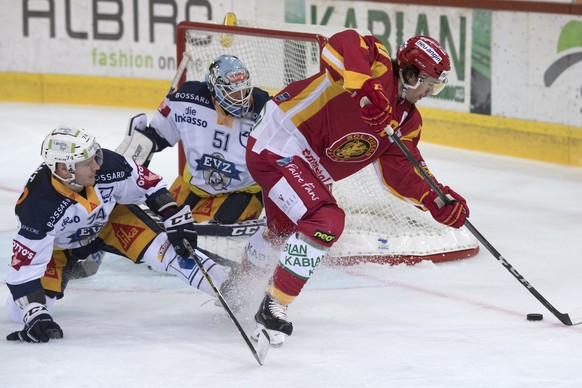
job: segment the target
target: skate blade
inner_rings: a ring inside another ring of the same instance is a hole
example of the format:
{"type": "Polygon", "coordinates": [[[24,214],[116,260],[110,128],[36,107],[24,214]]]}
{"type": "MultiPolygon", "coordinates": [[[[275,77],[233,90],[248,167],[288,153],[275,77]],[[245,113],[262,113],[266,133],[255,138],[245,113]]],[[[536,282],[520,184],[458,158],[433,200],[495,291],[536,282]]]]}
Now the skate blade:
{"type": "Polygon", "coordinates": [[[256,358],[260,365],[263,365],[265,359],[269,349],[270,345],[270,339],[269,335],[265,329],[255,332],[251,338],[253,341],[256,354],[256,358]]]}
{"type": "Polygon", "coordinates": [[[284,345],[286,335],[278,331],[266,329],[263,325],[258,324],[255,332],[251,335],[251,339],[256,341],[261,335],[263,332],[269,340],[269,347],[278,348],[284,345]]]}

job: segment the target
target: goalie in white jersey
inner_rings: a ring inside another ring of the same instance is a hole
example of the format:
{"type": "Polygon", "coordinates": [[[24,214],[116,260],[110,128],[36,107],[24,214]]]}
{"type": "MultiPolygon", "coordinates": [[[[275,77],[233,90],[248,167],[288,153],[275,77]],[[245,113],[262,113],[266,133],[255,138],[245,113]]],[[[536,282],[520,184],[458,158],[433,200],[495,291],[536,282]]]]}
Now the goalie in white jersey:
{"type": "MultiPolygon", "coordinates": [[[[132,160],[107,149],[101,149],[95,138],[81,129],[61,127],[52,131],[43,142],[41,152],[44,162],[29,179],[16,205],[18,231],[13,241],[13,254],[6,281],[12,295],[7,302],[8,313],[14,320],[24,322],[24,329],[7,335],[8,340],[32,342],[46,342],[53,338],[62,338],[64,332],[52,318],[51,312],[54,301],[63,297],[66,285],[76,261],[104,251],[126,257],[137,263],[145,262],[154,270],[176,275],[188,284],[213,296],[213,291],[193,259],[189,257],[184,239],[196,248],[197,239],[189,205],[178,206],[162,178],[132,160]],[[164,220],[165,231],[140,208],[138,204],[145,204],[164,220]]],[[[220,286],[225,279],[226,270],[198,251],[203,266],[208,270],[216,286],[220,286]]]]}
{"type": "Polygon", "coordinates": [[[236,56],[221,55],[210,65],[205,81],[187,81],[174,92],[170,92],[154,114],[149,124],[144,113],[131,118],[126,138],[117,151],[147,166],[153,154],[176,144],[181,140],[186,160],[185,168],[172,185],[170,191],[179,204],[188,204],[192,209],[194,220],[199,223],[206,222],[230,224],[259,218],[263,207],[260,187],[254,181],[248,171],[245,160],[246,145],[251,128],[258,119],[263,106],[269,98],[268,93],[252,85],[250,72],[236,56]]]}

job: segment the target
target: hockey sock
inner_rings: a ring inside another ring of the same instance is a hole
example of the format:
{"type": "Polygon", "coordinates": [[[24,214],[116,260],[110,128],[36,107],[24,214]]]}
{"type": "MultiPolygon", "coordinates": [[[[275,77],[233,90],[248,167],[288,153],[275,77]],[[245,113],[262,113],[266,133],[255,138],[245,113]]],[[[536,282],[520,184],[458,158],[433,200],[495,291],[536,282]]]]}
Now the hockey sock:
{"type": "Polygon", "coordinates": [[[304,285],[312,275],[314,271],[320,264],[329,249],[312,242],[309,242],[298,233],[291,235],[279,257],[279,264],[275,270],[271,284],[269,287],[269,293],[283,304],[287,305],[291,303],[296,296],[300,293],[304,285]]]}

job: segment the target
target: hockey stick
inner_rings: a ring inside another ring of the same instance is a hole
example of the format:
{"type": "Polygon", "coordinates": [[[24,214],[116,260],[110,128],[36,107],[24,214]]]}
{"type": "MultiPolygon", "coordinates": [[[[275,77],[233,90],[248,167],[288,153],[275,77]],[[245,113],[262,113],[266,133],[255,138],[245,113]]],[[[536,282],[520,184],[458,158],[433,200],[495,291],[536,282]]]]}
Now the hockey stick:
{"type": "MultiPolygon", "coordinates": [[[[130,124],[122,141],[115,151],[119,154],[129,157],[134,160],[139,164],[148,167],[153,156],[155,146],[154,141],[145,134],[139,130],[132,132],[133,128],[132,124],[134,120],[141,116],[145,117],[144,127],[147,127],[147,118],[144,114],[140,114],[130,119],[130,124]]],[[[190,55],[185,52],[184,53],[168,92],[167,95],[172,94],[176,89],[190,60],[192,59],[190,55]]]]}
{"type": "MultiPolygon", "coordinates": [[[[250,236],[254,234],[261,226],[266,226],[266,222],[264,218],[261,219],[249,220],[231,224],[211,223],[194,223],[193,227],[199,236],[229,237],[250,236]]],[[[146,207],[143,207],[142,210],[163,229],[163,218],[146,207]]]]}
{"type": "Polygon", "coordinates": [[[240,267],[240,263],[221,256],[215,253],[209,251],[200,247],[199,245],[196,249],[204,254],[214,261],[216,263],[222,266],[228,267],[232,269],[236,269],[240,267]]]}
{"type": "MultiPolygon", "coordinates": [[[[570,313],[563,313],[559,311],[545,298],[505,259],[485,238],[471,223],[469,220],[465,220],[465,225],[470,232],[475,236],[480,243],[484,245],[487,249],[525,288],[555,316],[565,325],[571,326],[582,323],[582,306],[570,313]]],[[[391,127],[386,127],[386,131],[391,139],[398,147],[425,181],[428,183],[431,188],[446,205],[452,204],[452,200],[445,195],[435,182],[419,164],[417,160],[402,142],[391,127]]]]}
{"type": "Polygon", "coordinates": [[[266,226],[266,223],[264,219],[259,219],[255,220],[250,220],[232,224],[204,223],[200,223],[194,224],[194,228],[199,236],[214,236],[227,237],[248,236],[252,235],[262,226],[266,226]]]}
{"type": "MultiPolygon", "coordinates": [[[[257,220],[251,220],[233,224],[202,224],[194,223],[193,225],[195,230],[199,236],[234,237],[241,236],[249,236],[253,234],[262,226],[266,225],[265,219],[259,219],[257,220]]],[[[197,246],[197,249],[217,263],[234,269],[240,266],[239,262],[226,258],[197,246]]],[[[150,209],[145,207],[138,207],[150,217],[160,228],[164,229],[163,221],[161,217],[150,209]]],[[[129,207],[137,207],[136,205],[126,205],[129,207]]]]}
{"type": "Polygon", "coordinates": [[[192,258],[196,263],[218,299],[234,323],[255,358],[260,365],[262,365],[266,357],[270,344],[270,339],[268,334],[265,329],[261,330],[256,339],[256,347],[255,347],[235,316],[228,304],[218,289],[217,289],[208,272],[204,267],[200,259],[197,255],[195,251],[187,240],[183,239],[184,244],[192,258]]]}
{"type": "Polygon", "coordinates": [[[169,90],[168,95],[173,93],[176,89],[188,64],[192,59],[192,57],[187,52],[183,52],[181,61],[176,71],[176,73],[173,80],[169,90]]]}

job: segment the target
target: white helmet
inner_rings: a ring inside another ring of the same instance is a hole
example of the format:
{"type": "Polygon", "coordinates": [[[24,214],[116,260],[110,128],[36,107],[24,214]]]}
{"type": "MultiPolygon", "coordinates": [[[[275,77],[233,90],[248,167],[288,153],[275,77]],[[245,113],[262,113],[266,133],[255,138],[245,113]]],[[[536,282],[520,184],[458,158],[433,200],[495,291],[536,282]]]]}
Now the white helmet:
{"type": "Polygon", "coordinates": [[[246,115],[250,109],[251,102],[250,100],[253,87],[250,78],[250,74],[248,70],[244,65],[237,57],[230,55],[220,55],[209,67],[209,71],[205,78],[208,88],[222,108],[228,113],[236,117],[242,117],[246,115]]]}
{"type": "Polygon", "coordinates": [[[96,141],[95,137],[87,133],[82,128],[72,128],[61,126],[52,131],[44,140],[41,147],[41,155],[54,176],[67,183],[77,184],[74,181],[75,177],[76,163],[89,159],[95,156],[95,161],[101,166],[103,159],[101,147],[96,141]],[[57,163],[62,163],[66,165],[68,170],[71,174],[71,178],[65,179],[57,175],[57,163]]]}

